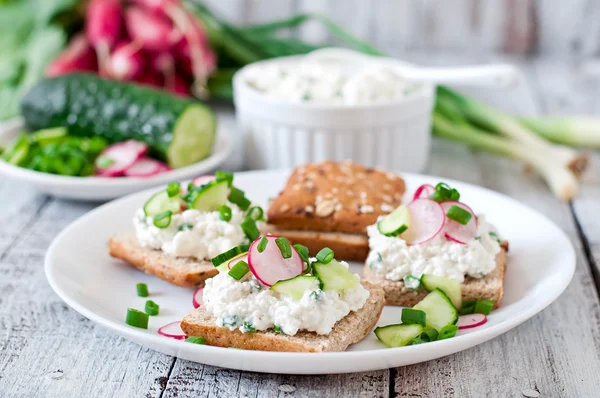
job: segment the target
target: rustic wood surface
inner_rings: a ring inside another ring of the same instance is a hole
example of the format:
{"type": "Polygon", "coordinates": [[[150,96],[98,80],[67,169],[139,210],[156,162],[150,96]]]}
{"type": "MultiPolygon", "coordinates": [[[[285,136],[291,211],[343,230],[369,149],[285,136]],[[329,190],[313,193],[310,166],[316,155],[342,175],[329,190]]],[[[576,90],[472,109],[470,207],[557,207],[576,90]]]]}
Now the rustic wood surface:
{"type": "MultiPolygon", "coordinates": [[[[44,278],[43,261],[46,248],[57,233],[76,218],[93,208],[94,204],[58,200],[44,196],[17,182],[0,180],[0,334],[0,397],[340,397],[344,396],[361,397],[595,397],[600,396],[600,318],[598,266],[600,259],[600,186],[590,178],[579,198],[571,204],[562,203],[553,198],[539,178],[524,171],[522,165],[485,153],[474,152],[458,144],[435,141],[428,173],[471,182],[505,193],[543,212],[564,228],[577,249],[577,268],[572,283],[558,300],[526,323],[493,340],[454,355],[417,365],[360,374],[309,376],[271,375],[215,368],[182,360],[152,351],[125,340],[96,325],[69,308],[52,291],[44,278]]],[[[511,93],[471,92],[479,97],[508,110],[526,113],[597,113],[600,106],[597,101],[598,81],[582,73],[577,64],[560,61],[535,60],[524,62],[517,59],[528,78],[528,84],[511,93]]],[[[433,58],[427,54],[413,54],[408,58],[425,63],[465,63],[461,57],[442,56],[433,58]]],[[[220,119],[234,133],[235,126],[230,110],[220,109],[220,119]]],[[[241,157],[237,156],[226,165],[231,169],[243,168],[241,157]]],[[[480,57],[472,61],[489,62],[493,57],[480,57]]]]}

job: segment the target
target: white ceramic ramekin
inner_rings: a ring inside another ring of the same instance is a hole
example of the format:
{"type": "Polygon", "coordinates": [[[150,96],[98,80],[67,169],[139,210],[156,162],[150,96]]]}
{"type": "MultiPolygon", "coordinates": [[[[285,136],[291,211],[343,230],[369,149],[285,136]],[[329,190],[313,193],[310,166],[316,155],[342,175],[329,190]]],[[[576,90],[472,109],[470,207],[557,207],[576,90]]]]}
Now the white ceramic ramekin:
{"type": "MultiPolygon", "coordinates": [[[[287,168],[306,163],[327,160],[353,160],[368,166],[380,166],[387,169],[414,172],[422,171],[427,163],[430,147],[430,135],[431,113],[434,102],[434,88],[432,84],[424,83],[408,96],[393,102],[355,106],[302,103],[294,103],[266,96],[247,84],[244,76],[248,66],[235,73],[233,81],[235,106],[238,123],[244,134],[247,162],[249,168],[287,168]]],[[[301,58],[295,56],[264,61],[250,65],[254,67],[258,64],[299,62],[301,58]]]]}

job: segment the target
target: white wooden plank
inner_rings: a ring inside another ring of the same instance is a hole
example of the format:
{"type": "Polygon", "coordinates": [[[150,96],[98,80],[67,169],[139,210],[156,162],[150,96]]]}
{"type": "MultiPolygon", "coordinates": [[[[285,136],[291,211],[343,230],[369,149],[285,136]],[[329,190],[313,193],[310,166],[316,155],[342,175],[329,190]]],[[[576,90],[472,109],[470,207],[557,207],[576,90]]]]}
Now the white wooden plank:
{"type": "MultiPolygon", "coordinates": [[[[309,42],[318,43],[323,43],[329,38],[327,30],[319,23],[314,21],[303,24],[298,33],[300,38],[309,42]]],[[[328,1],[318,0],[297,0],[297,11],[300,13],[313,13],[327,15],[328,5],[328,1]]]]}
{"type": "Polygon", "coordinates": [[[410,49],[418,48],[424,46],[424,36],[419,33],[422,28],[423,22],[423,4],[419,1],[388,1],[383,0],[372,2],[374,9],[374,20],[372,23],[374,26],[371,32],[373,43],[385,53],[393,55],[397,55],[410,49]]]}
{"type": "Polygon", "coordinates": [[[223,18],[229,22],[237,24],[247,22],[246,16],[246,12],[249,0],[204,0],[205,5],[215,12],[218,17],[223,18]]]}
{"type": "Polygon", "coordinates": [[[472,19],[473,5],[473,1],[469,0],[456,0],[452,1],[434,0],[424,0],[425,9],[424,24],[422,33],[425,37],[426,47],[433,49],[467,49],[473,42],[472,19]]]}
{"type": "Polygon", "coordinates": [[[296,0],[284,0],[270,1],[250,0],[246,0],[246,5],[243,18],[245,22],[266,22],[278,19],[289,17],[294,14],[296,4],[296,0]]]}

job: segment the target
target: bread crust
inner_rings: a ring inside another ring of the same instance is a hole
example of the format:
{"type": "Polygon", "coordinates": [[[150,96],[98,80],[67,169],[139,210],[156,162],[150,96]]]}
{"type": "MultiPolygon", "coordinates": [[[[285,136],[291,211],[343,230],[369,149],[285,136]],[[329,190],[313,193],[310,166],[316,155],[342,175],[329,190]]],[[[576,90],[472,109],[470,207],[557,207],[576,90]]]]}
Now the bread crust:
{"type": "MultiPolygon", "coordinates": [[[[506,267],[506,254],[508,250],[508,242],[501,242],[501,249],[496,258],[496,268],[489,274],[482,278],[476,278],[466,277],[461,287],[463,300],[489,299],[494,301],[494,308],[498,307],[503,296],[503,286],[506,267]]],[[[427,294],[426,289],[413,290],[406,287],[403,281],[392,281],[381,278],[365,264],[363,271],[363,280],[381,286],[385,293],[385,297],[386,305],[401,306],[413,306],[423,299],[427,294]]]]}
{"type": "Polygon", "coordinates": [[[207,261],[200,261],[192,258],[176,257],[166,254],[161,251],[142,247],[135,236],[131,235],[121,235],[110,238],[108,243],[109,249],[109,254],[113,257],[123,260],[132,266],[146,273],[157,277],[175,285],[183,287],[194,287],[203,285],[206,279],[215,276],[218,272],[211,262],[207,261]]]}
{"type": "Polygon", "coordinates": [[[189,336],[202,336],[208,345],[264,351],[293,352],[337,352],[344,351],[350,345],[358,342],[368,335],[375,326],[378,320],[384,305],[384,292],[378,286],[363,282],[364,287],[369,290],[370,295],[365,304],[360,310],[351,313],[336,323],[331,333],[327,335],[322,335],[312,332],[301,331],[293,336],[277,333],[271,330],[252,333],[243,333],[237,329],[233,331],[216,325],[214,317],[201,306],[183,318],[181,325],[182,330],[189,336]]]}

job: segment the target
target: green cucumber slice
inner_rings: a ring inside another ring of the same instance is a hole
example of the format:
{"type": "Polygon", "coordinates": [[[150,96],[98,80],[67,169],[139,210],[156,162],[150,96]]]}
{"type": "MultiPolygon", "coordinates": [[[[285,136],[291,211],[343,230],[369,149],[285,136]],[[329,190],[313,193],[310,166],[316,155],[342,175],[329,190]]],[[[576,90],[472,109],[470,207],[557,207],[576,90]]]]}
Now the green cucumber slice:
{"type": "Polygon", "coordinates": [[[312,264],[314,273],[320,281],[322,290],[327,291],[336,291],[349,289],[357,287],[360,283],[357,277],[354,275],[345,267],[336,260],[333,260],[326,264],[318,262],[312,264]]]}
{"type": "Polygon", "coordinates": [[[182,167],[196,162],[205,158],[211,153],[215,138],[216,124],[216,120],[212,111],[208,107],[197,105],[189,105],[178,119],[174,128],[172,141],[167,151],[167,157],[169,165],[174,168],[182,167]]]}
{"type": "Polygon", "coordinates": [[[289,296],[295,300],[300,300],[303,296],[305,291],[310,290],[314,287],[315,283],[318,279],[316,276],[299,275],[293,278],[279,281],[270,287],[270,289],[282,294],[289,296]]]}
{"type": "Polygon", "coordinates": [[[441,289],[436,289],[431,292],[422,300],[412,308],[426,312],[426,325],[435,329],[439,332],[444,326],[455,324],[458,319],[458,313],[452,302],[446,294],[441,289]]]}
{"type": "Polygon", "coordinates": [[[171,197],[170,198],[166,190],[157,193],[152,196],[145,204],[143,208],[146,216],[151,217],[170,210],[172,214],[180,213],[181,209],[181,204],[179,196],[171,197]]]}
{"type": "Polygon", "coordinates": [[[228,181],[216,181],[216,180],[202,187],[204,188],[196,193],[193,201],[190,205],[190,208],[205,212],[214,211],[218,211],[221,206],[227,203],[227,197],[229,192],[228,181]]]}
{"type": "Polygon", "coordinates": [[[424,332],[424,327],[417,324],[394,324],[375,328],[374,332],[379,340],[388,347],[399,347],[407,345],[412,340],[424,332]]]}
{"type": "Polygon", "coordinates": [[[403,233],[409,228],[410,224],[410,213],[406,205],[401,205],[391,213],[384,217],[378,222],[377,226],[380,233],[386,236],[397,236],[403,233]]]}
{"type": "Polygon", "coordinates": [[[423,275],[421,279],[421,283],[428,292],[430,292],[438,288],[444,292],[450,299],[456,308],[460,309],[462,305],[462,299],[461,284],[458,280],[451,278],[447,278],[438,276],[430,275],[423,275]]]}

